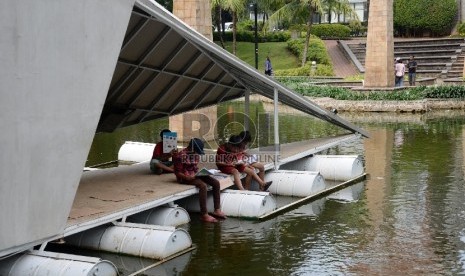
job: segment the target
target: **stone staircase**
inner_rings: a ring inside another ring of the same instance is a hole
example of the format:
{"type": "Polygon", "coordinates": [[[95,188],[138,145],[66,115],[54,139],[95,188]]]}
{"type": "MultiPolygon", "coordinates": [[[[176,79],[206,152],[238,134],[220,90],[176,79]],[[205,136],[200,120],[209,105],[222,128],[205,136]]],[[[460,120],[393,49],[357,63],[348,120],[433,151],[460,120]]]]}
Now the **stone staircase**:
{"type": "Polygon", "coordinates": [[[461,78],[463,77],[464,61],[465,57],[465,53],[461,53],[457,58],[450,68],[447,72],[447,79],[456,78],[461,78]]]}
{"type": "MultiPolygon", "coordinates": [[[[399,40],[394,42],[394,57],[398,57],[406,61],[413,55],[418,63],[417,74],[421,77],[452,78],[462,77],[463,73],[465,49],[465,40],[462,38],[439,38],[437,39],[419,39],[399,40]]],[[[360,42],[340,41],[339,45],[356,66],[361,73],[366,72],[364,67],[366,51],[366,42],[360,42]]]]}

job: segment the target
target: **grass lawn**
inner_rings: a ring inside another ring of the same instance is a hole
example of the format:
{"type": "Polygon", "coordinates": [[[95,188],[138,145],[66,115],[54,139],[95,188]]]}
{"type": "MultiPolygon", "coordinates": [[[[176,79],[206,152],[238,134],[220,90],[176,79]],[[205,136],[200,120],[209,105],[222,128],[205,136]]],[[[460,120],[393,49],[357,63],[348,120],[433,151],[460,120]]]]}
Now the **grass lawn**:
{"type": "MultiPolygon", "coordinates": [[[[267,54],[269,56],[274,70],[295,68],[300,67],[300,62],[297,57],[288,51],[286,47],[288,43],[284,42],[269,42],[267,43],[259,43],[258,46],[259,59],[258,60],[258,69],[260,72],[264,72],[264,65],[267,54]]],[[[253,67],[255,67],[255,44],[248,42],[237,42],[237,56],[242,60],[249,64],[253,67]]],[[[225,49],[232,53],[232,42],[225,42],[225,49]]]]}

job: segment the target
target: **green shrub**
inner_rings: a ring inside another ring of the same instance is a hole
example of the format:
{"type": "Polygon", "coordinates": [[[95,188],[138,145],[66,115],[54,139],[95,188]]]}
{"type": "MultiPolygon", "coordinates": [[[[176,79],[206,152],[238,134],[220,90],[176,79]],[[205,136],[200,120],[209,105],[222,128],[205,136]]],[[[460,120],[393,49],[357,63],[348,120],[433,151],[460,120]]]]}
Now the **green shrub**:
{"type": "Polygon", "coordinates": [[[462,22],[458,24],[457,29],[458,34],[463,37],[465,36],[465,23],[463,22],[462,22]]]}
{"type": "Polygon", "coordinates": [[[237,23],[237,29],[239,32],[242,31],[253,31],[255,26],[254,21],[250,20],[242,20],[237,23]]]}
{"type": "Polygon", "coordinates": [[[335,75],[334,72],[332,65],[321,64],[317,64],[317,67],[314,73],[311,73],[310,76],[333,76],[335,75]]]}
{"type": "MultiPolygon", "coordinates": [[[[332,65],[331,60],[327,51],[325,45],[323,41],[317,37],[312,35],[310,41],[308,52],[307,61],[314,61],[318,64],[332,65]]],[[[305,39],[301,38],[299,39],[293,39],[288,41],[288,50],[300,58],[298,59],[302,59],[303,50],[305,42],[305,39]]]]}
{"type": "Polygon", "coordinates": [[[457,13],[457,5],[456,0],[443,0],[439,1],[435,0],[394,0],[394,26],[398,34],[403,35],[413,35],[419,36],[428,33],[439,36],[440,35],[448,35],[453,25],[455,17],[457,13]]]}
{"type": "Polygon", "coordinates": [[[358,74],[356,75],[348,76],[343,79],[346,81],[359,81],[364,80],[364,75],[362,74],[358,74]]]}
{"type": "MultiPolygon", "coordinates": [[[[289,40],[291,36],[289,31],[279,31],[275,32],[270,32],[265,34],[261,32],[258,33],[258,42],[285,42],[289,40]]],[[[239,30],[236,34],[236,41],[241,42],[255,42],[255,35],[254,31],[244,30],[239,30]]],[[[233,32],[226,32],[222,35],[224,41],[233,41],[233,32]]],[[[220,39],[219,37],[220,33],[214,31],[213,36],[214,41],[219,41],[220,39]]],[[[246,28],[246,26],[243,27],[246,28]]]]}
{"type": "Polygon", "coordinates": [[[276,70],[274,71],[274,75],[277,76],[309,76],[310,74],[310,67],[311,66],[307,65],[303,67],[301,67],[288,69],[276,70]]]}
{"type": "Polygon", "coordinates": [[[334,74],[333,69],[331,65],[317,64],[316,70],[312,70],[310,64],[306,64],[305,66],[296,68],[277,70],[274,72],[275,76],[334,76],[334,74]]]}
{"type": "Polygon", "coordinates": [[[425,98],[448,98],[461,99],[465,98],[465,87],[461,85],[449,85],[447,86],[435,86],[425,87],[423,92],[425,96],[425,98]]]}
{"type": "Polygon", "coordinates": [[[342,39],[350,37],[351,30],[349,27],[339,24],[317,24],[312,26],[311,30],[311,34],[312,34],[321,38],[342,39]]]}
{"type": "Polygon", "coordinates": [[[419,100],[427,98],[434,99],[465,99],[465,86],[446,85],[442,86],[420,86],[401,90],[387,91],[356,91],[346,88],[334,86],[316,86],[310,81],[308,77],[303,78],[276,78],[282,83],[291,89],[305,96],[316,97],[328,97],[339,100],[352,100],[356,101],[361,100],[393,100],[398,101],[415,100],[419,100]]]}
{"type": "Polygon", "coordinates": [[[350,28],[351,36],[362,36],[366,35],[367,31],[367,27],[362,24],[363,23],[358,20],[350,20],[348,26],[350,28]]]}

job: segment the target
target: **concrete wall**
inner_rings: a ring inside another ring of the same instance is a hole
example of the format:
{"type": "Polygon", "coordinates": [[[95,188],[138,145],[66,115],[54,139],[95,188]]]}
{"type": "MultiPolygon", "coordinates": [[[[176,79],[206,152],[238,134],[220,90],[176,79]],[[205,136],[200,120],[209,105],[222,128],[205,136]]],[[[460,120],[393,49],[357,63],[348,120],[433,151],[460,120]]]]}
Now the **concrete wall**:
{"type": "Polygon", "coordinates": [[[0,141],[2,152],[0,159],[0,257],[36,244],[46,239],[63,233],[106,96],[135,0],[63,0],[59,1],[51,0],[5,0],[0,2],[0,92],[0,141]]]}

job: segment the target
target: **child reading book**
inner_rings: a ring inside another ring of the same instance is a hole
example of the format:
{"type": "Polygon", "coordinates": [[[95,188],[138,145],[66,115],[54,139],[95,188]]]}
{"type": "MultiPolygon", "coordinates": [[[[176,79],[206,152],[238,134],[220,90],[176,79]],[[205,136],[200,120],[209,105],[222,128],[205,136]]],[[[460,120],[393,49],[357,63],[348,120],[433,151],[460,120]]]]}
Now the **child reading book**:
{"type": "Polygon", "coordinates": [[[245,190],[242,184],[241,179],[241,173],[244,172],[245,173],[259,183],[262,191],[266,191],[268,189],[272,182],[266,182],[257,175],[254,169],[249,165],[245,163],[243,159],[243,155],[240,149],[240,136],[234,135],[230,137],[228,142],[220,146],[217,151],[216,160],[216,164],[219,170],[224,173],[233,175],[234,179],[234,183],[239,190],[245,190]]]}
{"type": "Polygon", "coordinates": [[[199,172],[198,166],[199,160],[199,155],[204,155],[204,145],[202,141],[196,137],[190,140],[188,147],[173,155],[174,165],[174,170],[178,183],[193,185],[199,189],[199,202],[201,213],[201,220],[208,222],[217,222],[216,218],[225,219],[226,217],[220,207],[220,182],[209,175],[201,176],[196,174],[199,172]],[[207,185],[212,186],[214,205],[214,212],[209,215],[207,209],[207,185]]]}
{"type": "MultiPolygon", "coordinates": [[[[263,164],[259,162],[258,161],[258,157],[255,155],[248,154],[247,151],[249,145],[252,141],[252,139],[251,135],[249,131],[242,131],[239,135],[240,138],[239,147],[242,154],[247,161],[248,164],[253,168],[258,170],[258,175],[260,179],[264,180],[265,173],[265,169],[263,164]]],[[[253,177],[247,176],[244,182],[244,186],[248,189],[249,189],[252,178],[253,177]]]]}

